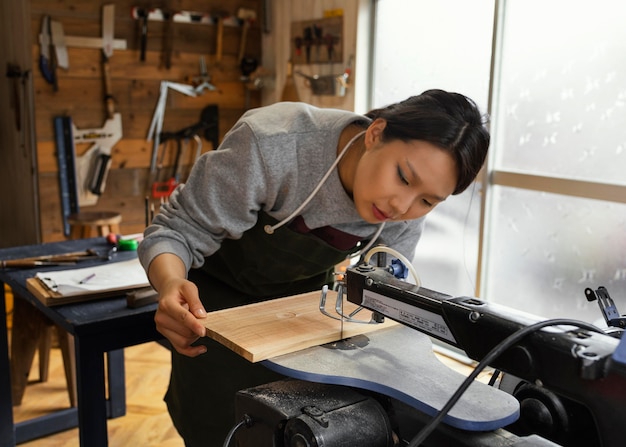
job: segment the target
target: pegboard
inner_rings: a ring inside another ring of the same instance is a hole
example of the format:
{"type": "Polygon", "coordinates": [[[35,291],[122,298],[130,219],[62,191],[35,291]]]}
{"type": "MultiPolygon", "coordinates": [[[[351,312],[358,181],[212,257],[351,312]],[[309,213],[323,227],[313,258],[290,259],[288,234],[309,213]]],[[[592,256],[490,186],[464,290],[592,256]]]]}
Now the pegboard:
{"type": "Polygon", "coordinates": [[[343,63],[343,16],[338,16],[311,20],[292,22],[291,29],[291,60],[293,64],[316,64],[343,63]]]}

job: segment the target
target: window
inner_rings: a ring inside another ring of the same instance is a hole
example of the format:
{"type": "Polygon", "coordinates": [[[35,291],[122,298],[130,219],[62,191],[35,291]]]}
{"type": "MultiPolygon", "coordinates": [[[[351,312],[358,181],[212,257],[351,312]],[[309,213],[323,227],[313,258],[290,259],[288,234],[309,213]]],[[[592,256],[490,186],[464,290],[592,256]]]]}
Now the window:
{"type": "Polygon", "coordinates": [[[485,112],[490,101],[492,141],[484,189],[480,183],[431,212],[414,263],[425,286],[453,295],[472,295],[546,317],[576,318],[597,323],[603,320],[596,303],[587,302],[583,290],[605,286],[622,312],[626,313],[626,99],[626,32],[626,4],[618,0],[602,0],[592,3],[575,0],[519,0],[471,1],[379,0],[375,2],[376,29],[373,44],[371,103],[375,108],[433,87],[457,91],[473,98],[485,112]],[[478,262],[480,233],[482,237],[482,256],[478,262]],[[480,227],[480,213],[484,212],[485,226],[480,227]]]}
{"type": "MultiPolygon", "coordinates": [[[[494,6],[493,1],[477,0],[448,0],[435,2],[427,0],[377,0],[375,13],[376,29],[374,40],[371,107],[380,107],[433,88],[459,92],[473,99],[483,112],[487,112],[488,101],[494,6]]],[[[475,285],[481,197],[481,186],[478,182],[461,195],[453,196],[435,208],[427,219],[426,228],[413,263],[425,287],[453,295],[473,295],[475,285]]]]}
{"type": "Polygon", "coordinates": [[[614,0],[603,0],[593,3],[563,0],[509,0],[500,4],[496,50],[491,131],[493,139],[488,171],[491,181],[487,196],[484,256],[481,297],[547,317],[570,317],[592,322],[603,322],[597,303],[586,302],[584,288],[606,287],[621,311],[626,312],[626,61],[626,29],[623,25],[626,3],[614,0]]]}

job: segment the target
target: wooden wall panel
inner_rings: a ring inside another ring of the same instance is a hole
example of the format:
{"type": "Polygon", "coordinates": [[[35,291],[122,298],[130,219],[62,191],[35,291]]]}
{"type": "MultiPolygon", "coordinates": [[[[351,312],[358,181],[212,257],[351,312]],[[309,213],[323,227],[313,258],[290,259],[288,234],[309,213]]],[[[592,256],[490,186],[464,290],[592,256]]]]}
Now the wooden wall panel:
{"type": "MultiPolygon", "coordinates": [[[[164,26],[163,22],[149,21],[146,60],[139,61],[140,23],[131,17],[131,7],[162,8],[203,12],[213,15],[221,14],[236,15],[240,7],[256,11],[258,20],[251,25],[246,43],[246,55],[261,61],[261,46],[262,0],[226,1],[189,0],[148,2],[124,0],[104,1],[82,0],[31,0],[31,32],[33,61],[40,59],[39,36],[43,15],[50,15],[52,20],[61,22],[66,36],[101,37],[101,11],[104,4],[115,3],[115,38],[126,40],[127,50],[115,50],[109,61],[112,94],[115,100],[115,108],[122,116],[123,139],[112,149],[112,166],[105,191],[96,204],[83,210],[119,210],[123,214],[122,233],[134,233],[142,230],[145,222],[145,198],[149,191],[148,173],[153,147],[146,138],[159,95],[161,82],[191,83],[193,78],[200,75],[200,57],[204,56],[209,76],[218,91],[208,91],[197,97],[191,97],[169,90],[163,131],[175,131],[197,123],[203,108],[211,103],[219,106],[219,132],[221,138],[246,109],[246,88],[242,81],[238,54],[242,35],[240,26],[224,26],[223,56],[219,64],[216,58],[217,27],[213,25],[173,23],[171,29],[172,46],[171,67],[166,70],[162,61],[164,26]]],[[[43,241],[63,240],[56,148],[54,140],[53,117],[65,115],[70,116],[77,128],[101,128],[105,122],[104,87],[100,49],[68,48],[69,70],[57,69],[58,91],[46,82],[37,68],[33,73],[37,143],[41,230],[43,241]]],[[[255,107],[261,105],[259,91],[250,91],[248,106],[255,107]]],[[[170,147],[164,165],[171,165],[174,147],[170,147]]],[[[203,141],[203,152],[212,148],[211,142],[203,141]]],[[[76,148],[79,154],[87,148],[83,145],[76,148]]]]}

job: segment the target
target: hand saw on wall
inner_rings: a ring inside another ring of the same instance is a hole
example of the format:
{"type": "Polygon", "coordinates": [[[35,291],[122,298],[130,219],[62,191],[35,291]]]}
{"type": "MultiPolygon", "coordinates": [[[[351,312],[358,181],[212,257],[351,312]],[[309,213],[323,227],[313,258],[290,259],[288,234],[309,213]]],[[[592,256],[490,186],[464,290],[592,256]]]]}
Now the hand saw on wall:
{"type": "Polygon", "coordinates": [[[82,206],[95,204],[105,188],[107,176],[111,165],[111,154],[113,146],[122,139],[122,122],[120,113],[115,113],[115,103],[112,93],[109,66],[109,58],[113,55],[114,43],[114,26],[115,4],[103,5],[102,28],[102,65],[105,96],[105,103],[107,119],[103,127],[98,129],[78,129],[73,125],[74,143],[88,143],[92,144],[84,154],[76,157],[76,172],[79,204],[82,206]]]}

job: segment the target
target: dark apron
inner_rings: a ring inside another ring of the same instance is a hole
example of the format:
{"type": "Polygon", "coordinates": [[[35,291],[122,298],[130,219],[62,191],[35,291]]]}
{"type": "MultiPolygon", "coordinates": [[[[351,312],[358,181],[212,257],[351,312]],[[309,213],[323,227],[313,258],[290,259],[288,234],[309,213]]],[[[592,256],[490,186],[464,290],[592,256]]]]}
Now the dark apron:
{"type": "MultiPolygon", "coordinates": [[[[333,284],[332,272],[335,265],[345,259],[354,249],[347,251],[337,250],[314,236],[297,233],[284,226],[278,229],[271,235],[265,234],[264,225],[275,224],[275,219],[261,213],[255,227],[248,231],[238,240],[225,240],[217,253],[208,258],[201,269],[191,269],[188,278],[198,286],[201,300],[208,312],[320,289],[325,284],[333,284]]],[[[278,380],[283,377],[260,365],[251,363],[213,340],[206,337],[196,343],[207,346],[207,353],[195,358],[188,357],[172,351],[172,370],[169,388],[165,399],[174,424],[184,440],[187,447],[221,447],[229,431],[236,423],[234,405],[235,393],[239,390],[278,380]]]]}

